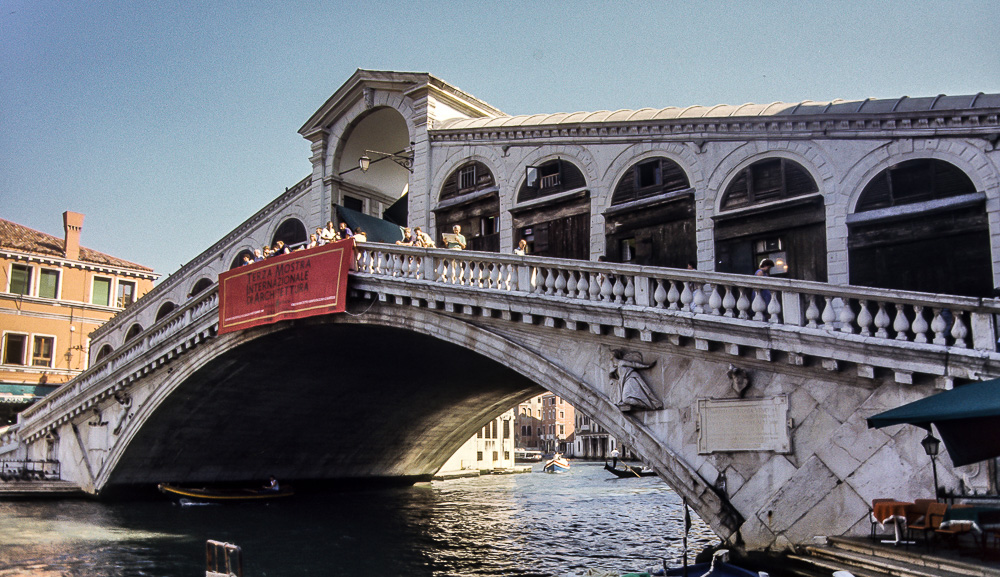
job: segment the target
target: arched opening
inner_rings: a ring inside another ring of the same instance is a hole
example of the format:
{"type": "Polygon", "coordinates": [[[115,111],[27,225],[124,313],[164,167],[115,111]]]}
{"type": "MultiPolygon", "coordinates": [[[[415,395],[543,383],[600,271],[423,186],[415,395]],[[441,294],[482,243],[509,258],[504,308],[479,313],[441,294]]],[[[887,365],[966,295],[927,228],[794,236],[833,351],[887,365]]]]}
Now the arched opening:
{"type": "Polygon", "coordinates": [[[124,342],[127,343],[139,335],[143,331],[143,327],[137,323],[131,326],[126,333],[124,338],[124,342]]]}
{"type": "Polygon", "coordinates": [[[467,241],[467,248],[471,250],[499,252],[500,248],[499,219],[500,207],[499,190],[492,173],[485,164],[477,161],[468,161],[452,172],[442,185],[438,205],[435,209],[437,229],[440,233],[451,233],[454,225],[459,225],[467,241]]]}
{"type": "Polygon", "coordinates": [[[977,192],[974,183],[962,170],[947,162],[935,159],[916,159],[894,165],[882,171],[865,186],[859,198],[855,212],[847,218],[850,283],[864,286],[980,297],[990,296],[993,288],[989,227],[985,206],[985,193],[977,192]]]}
{"type": "Polygon", "coordinates": [[[720,214],[714,217],[715,231],[716,271],[752,275],[763,259],[768,258],[776,263],[770,275],[806,280],[827,281],[827,269],[825,207],[816,182],[803,166],[787,158],[768,158],[757,161],[742,169],[729,184],[722,198],[720,214]]]}
{"type": "Polygon", "coordinates": [[[344,180],[334,184],[333,203],[370,215],[381,217],[384,210],[391,206],[407,192],[413,154],[406,120],[396,109],[385,107],[374,109],[356,121],[348,131],[338,151],[334,171],[344,180]],[[369,161],[367,168],[362,171],[359,160],[365,156],[369,161]]]}
{"type": "Polygon", "coordinates": [[[113,347],[109,344],[104,344],[98,351],[94,362],[99,362],[109,356],[113,351],[113,347]]]}
{"type": "MultiPolygon", "coordinates": [[[[213,282],[207,278],[200,278],[195,284],[192,288],[189,294],[189,297],[192,297],[202,292],[212,286],[213,282]]],[[[242,264],[242,257],[240,257],[240,261],[242,264]]],[[[244,251],[248,253],[250,251],[244,251]]]]}
{"type": "Polygon", "coordinates": [[[606,256],[609,261],[647,265],[682,268],[697,258],[694,192],[684,171],[676,162],[661,156],[637,162],[625,171],[613,192],[611,206],[605,213],[606,256]]]}
{"type": "Polygon", "coordinates": [[[249,257],[251,262],[253,261],[254,255],[252,251],[248,249],[244,249],[235,256],[229,268],[231,270],[238,267],[248,263],[244,262],[244,257],[249,257]]]}
{"type": "Polygon", "coordinates": [[[167,316],[174,311],[176,307],[174,303],[167,301],[160,306],[155,316],[155,321],[158,321],[167,316]]]}
{"type": "Polygon", "coordinates": [[[280,240],[289,248],[294,248],[308,242],[308,233],[303,223],[295,218],[289,218],[282,222],[276,230],[270,243],[272,247],[280,240]]]}
{"type": "Polygon", "coordinates": [[[514,245],[522,239],[527,240],[529,253],[534,255],[588,260],[590,255],[590,195],[583,172],[571,162],[561,159],[553,159],[534,166],[526,166],[526,178],[518,192],[517,199],[518,205],[511,210],[514,233],[514,245]]]}

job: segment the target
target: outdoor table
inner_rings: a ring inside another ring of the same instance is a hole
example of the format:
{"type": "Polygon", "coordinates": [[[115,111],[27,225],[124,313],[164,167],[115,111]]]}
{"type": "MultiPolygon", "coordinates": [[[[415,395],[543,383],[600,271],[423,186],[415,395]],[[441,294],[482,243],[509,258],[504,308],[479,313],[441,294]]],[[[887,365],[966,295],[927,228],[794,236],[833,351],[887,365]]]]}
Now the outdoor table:
{"type": "Polygon", "coordinates": [[[902,543],[902,525],[905,525],[906,521],[907,508],[915,504],[911,502],[893,501],[881,501],[873,504],[873,513],[874,517],[884,529],[888,521],[892,521],[894,529],[894,540],[883,540],[882,543],[892,543],[897,545],[902,543]]]}
{"type": "Polygon", "coordinates": [[[948,528],[965,525],[970,530],[978,535],[982,535],[982,546],[985,551],[987,536],[983,529],[993,529],[995,524],[984,525],[980,518],[985,513],[989,513],[1000,512],[1000,509],[993,507],[949,507],[941,524],[941,528],[948,528]]]}

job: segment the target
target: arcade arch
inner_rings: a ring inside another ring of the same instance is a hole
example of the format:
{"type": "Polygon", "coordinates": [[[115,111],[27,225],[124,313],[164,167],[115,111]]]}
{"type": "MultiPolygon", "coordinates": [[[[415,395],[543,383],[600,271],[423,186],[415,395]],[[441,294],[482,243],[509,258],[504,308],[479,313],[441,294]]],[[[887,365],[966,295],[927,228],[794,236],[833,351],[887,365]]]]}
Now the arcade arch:
{"type": "Polygon", "coordinates": [[[159,308],[155,316],[154,322],[157,322],[171,313],[176,309],[176,305],[170,301],[165,301],[159,308]]]}
{"type": "Polygon", "coordinates": [[[244,265],[244,256],[249,256],[252,262],[254,257],[254,253],[249,249],[243,249],[235,256],[229,268],[231,270],[240,266],[244,265]]]}
{"type": "Polygon", "coordinates": [[[126,333],[124,339],[125,344],[130,341],[140,334],[143,330],[143,327],[137,323],[131,326],[126,333]]]}
{"type": "Polygon", "coordinates": [[[467,248],[471,250],[496,252],[500,251],[500,206],[499,189],[493,173],[484,163],[474,160],[469,160],[458,167],[447,177],[442,185],[438,205],[435,209],[437,229],[442,233],[451,232],[454,225],[459,225],[467,241],[467,248]]]}
{"type": "Polygon", "coordinates": [[[985,203],[985,193],[979,192],[970,177],[955,165],[940,159],[922,158],[904,161],[884,169],[867,183],[859,196],[854,213],[848,216],[848,253],[851,284],[894,289],[982,297],[991,296],[993,287],[989,226],[985,203]]]}
{"type": "MultiPolygon", "coordinates": [[[[208,278],[203,277],[196,282],[193,286],[188,296],[192,297],[202,292],[212,286],[213,282],[208,278]]],[[[242,256],[240,256],[240,263],[242,263],[242,256]]]]}
{"type": "Polygon", "coordinates": [[[623,173],[612,194],[611,205],[604,213],[605,223],[606,254],[609,261],[647,265],[682,268],[697,258],[694,192],[685,170],[676,162],[661,155],[638,160],[623,173]]]}
{"type": "Polygon", "coordinates": [[[719,214],[715,216],[715,236],[716,270],[722,272],[752,274],[764,258],[769,258],[776,263],[770,275],[825,282],[827,277],[826,220],[824,203],[815,179],[805,167],[794,160],[783,157],[768,157],[755,161],[739,170],[731,179],[721,199],[719,214]]]}
{"type": "Polygon", "coordinates": [[[375,108],[357,118],[346,131],[338,149],[333,172],[341,177],[339,200],[335,195],[334,201],[339,204],[371,214],[374,207],[364,210],[365,198],[389,207],[407,192],[412,166],[412,152],[410,134],[406,120],[400,112],[388,106],[375,108]],[[366,169],[362,170],[359,163],[362,156],[371,160],[366,169]]]}
{"type": "Polygon", "coordinates": [[[573,162],[559,158],[554,158],[526,168],[525,177],[517,193],[517,205],[511,209],[515,246],[522,238],[528,241],[528,252],[533,255],[588,260],[590,256],[590,194],[584,174],[573,162]]]}
{"type": "Polygon", "coordinates": [[[279,240],[283,242],[286,247],[293,248],[308,241],[308,235],[306,227],[301,221],[296,218],[288,218],[281,223],[276,230],[270,243],[273,247],[279,240]]]}

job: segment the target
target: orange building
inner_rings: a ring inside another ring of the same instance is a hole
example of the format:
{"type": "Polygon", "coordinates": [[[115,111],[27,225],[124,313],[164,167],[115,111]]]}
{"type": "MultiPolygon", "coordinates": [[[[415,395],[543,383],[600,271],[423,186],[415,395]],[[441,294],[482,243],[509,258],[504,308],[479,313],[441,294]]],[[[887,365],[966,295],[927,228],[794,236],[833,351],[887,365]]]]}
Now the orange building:
{"type": "Polygon", "coordinates": [[[0,426],[14,422],[17,413],[35,400],[88,368],[89,333],[151,289],[158,275],[148,268],[79,245],[84,215],[68,211],[63,214],[65,235],[62,239],[0,218],[0,291],[0,426]]]}

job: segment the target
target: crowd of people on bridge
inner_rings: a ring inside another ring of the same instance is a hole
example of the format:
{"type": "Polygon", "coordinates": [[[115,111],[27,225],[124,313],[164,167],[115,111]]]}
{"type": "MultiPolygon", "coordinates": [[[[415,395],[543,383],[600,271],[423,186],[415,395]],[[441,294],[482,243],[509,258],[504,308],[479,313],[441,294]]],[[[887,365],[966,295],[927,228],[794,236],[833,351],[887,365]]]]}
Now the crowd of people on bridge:
{"type": "MultiPolygon", "coordinates": [[[[325,227],[319,227],[311,234],[307,243],[303,243],[294,249],[295,251],[313,248],[349,238],[353,238],[357,242],[363,242],[367,240],[366,233],[359,227],[353,230],[344,222],[339,222],[339,228],[334,226],[333,221],[328,221],[325,227]]],[[[244,255],[242,265],[247,265],[262,261],[274,256],[292,253],[293,249],[286,245],[284,241],[279,239],[273,245],[255,249],[252,255],[248,254],[244,255]]]]}

